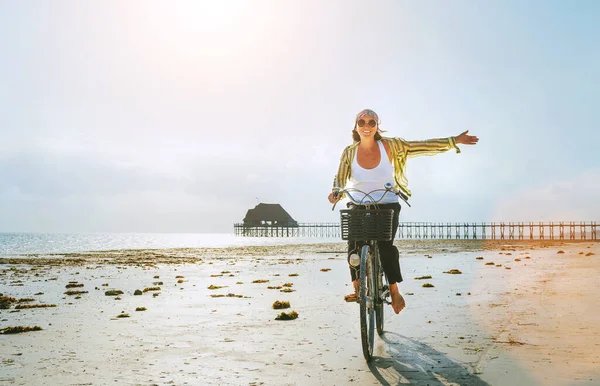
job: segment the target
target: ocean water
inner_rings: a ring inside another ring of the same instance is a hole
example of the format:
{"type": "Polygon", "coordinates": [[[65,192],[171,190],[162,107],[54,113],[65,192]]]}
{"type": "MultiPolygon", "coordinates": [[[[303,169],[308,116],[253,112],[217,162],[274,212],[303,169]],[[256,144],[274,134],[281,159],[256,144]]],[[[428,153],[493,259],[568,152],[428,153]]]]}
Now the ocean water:
{"type": "Polygon", "coordinates": [[[342,242],[341,238],[321,238],[317,237],[307,238],[274,238],[240,237],[230,234],[194,233],[0,233],[0,256],[4,257],[25,254],[40,254],[63,253],[127,249],[153,249],[176,248],[214,248],[244,246],[259,246],[297,244],[312,244],[334,242],[342,242]]]}

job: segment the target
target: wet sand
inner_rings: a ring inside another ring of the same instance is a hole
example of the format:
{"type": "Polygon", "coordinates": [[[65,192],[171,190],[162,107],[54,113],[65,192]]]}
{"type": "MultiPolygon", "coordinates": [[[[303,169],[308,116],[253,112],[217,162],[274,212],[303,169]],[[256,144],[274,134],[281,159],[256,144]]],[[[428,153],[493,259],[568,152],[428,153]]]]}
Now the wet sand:
{"type": "Polygon", "coordinates": [[[398,316],[387,306],[385,335],[376,338],[375,359],[368,365],[363,358],[359,338],[358,304],[343,302],[343,295],[351,291],[343,244],[206,249],[112,251],[44,256],[23,256],[0,259],[0,293],[15,298],[35,298],[27,304],[47,303],[57,307],[26,309],[0,309],[0,330],[10,326],[41,326],[41,331],[0,335],[0,384],[31,385],[52,384],[213,385],[390,385],[394,384],[467,385],[591,385],[600,384],[600,297],[596,288],[600,264],[600,244],[593,242],[481,242],[434,240],[427,242],[399,241],[403,282],[399,285],[408,305],[398,316]],[[78,298],[64,294],[70,281],[84,286],[68,289],[89,291],[78,298]],[[274,320],[281,311],[297,311],[299,318],[289,321],[274,320]],[[277,300],[290,302],[290,309],[274,310],[271,306],[277,300]],[[160,290],[134,295],[134,290],[160,286],[160,290]],[[121,290],[120,301],[104,292],[111,289],[121,290]],[[461,270],[462,274],[447,274],[451,269],[461,270]],[[423,288],[424,283],[434,284],[432,288],[423,288]],[[415,280],[429,274],[431,279],[415,280]],[[280,292],[288,287],[294,292],[280,292]],[[125,312],[129,317],[116,317],[125,312]]]}

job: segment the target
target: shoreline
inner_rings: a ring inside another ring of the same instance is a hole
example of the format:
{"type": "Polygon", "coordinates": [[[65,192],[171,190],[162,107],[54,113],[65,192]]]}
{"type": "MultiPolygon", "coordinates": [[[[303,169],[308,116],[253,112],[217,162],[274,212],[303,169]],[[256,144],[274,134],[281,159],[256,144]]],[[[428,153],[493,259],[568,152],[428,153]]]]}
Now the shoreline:
{"type": "MultiPolygon", "coordinates": [[[[94,250],[80,252],[50,253],[31,253],[15,254],[9,257],[0,257],[0,264],[28,264],[33,265],[56,264],[62,265],[96,263],[125,264],[136,264],[150,258],[164,264],[171,264],[192,263],[207,258],[229,258],[236,255],[263,256],[296,256],[325,253],[345,253],[346,247],[346,241],[339,242],[305,243],[256,246],[258,245],[222,247],[182,248],[149,248],[94,250]]],[[[453,253],[497,249],[504,247],[536,248],[549,248],[572,244],[600,243],[600,240],[482,240],[427,239],[425,240],[395,240],[394,245],[398,247],[400,254],[410,254],[426,252],[438,253],[443,252],[449,252],[453,253]]]]}

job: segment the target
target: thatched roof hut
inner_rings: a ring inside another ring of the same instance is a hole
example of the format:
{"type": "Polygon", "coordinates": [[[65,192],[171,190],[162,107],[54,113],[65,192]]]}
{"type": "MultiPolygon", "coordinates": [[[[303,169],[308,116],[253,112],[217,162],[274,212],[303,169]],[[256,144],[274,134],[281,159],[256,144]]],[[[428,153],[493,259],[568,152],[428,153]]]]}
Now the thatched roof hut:
{"type": "Polygon", "coordinates": [[[244,219],[243,222],[245,226],[276,226],[297,227],[298,223],[278,204],[270,204],[260,203],[254,208],[248,210],[244,219]]]}

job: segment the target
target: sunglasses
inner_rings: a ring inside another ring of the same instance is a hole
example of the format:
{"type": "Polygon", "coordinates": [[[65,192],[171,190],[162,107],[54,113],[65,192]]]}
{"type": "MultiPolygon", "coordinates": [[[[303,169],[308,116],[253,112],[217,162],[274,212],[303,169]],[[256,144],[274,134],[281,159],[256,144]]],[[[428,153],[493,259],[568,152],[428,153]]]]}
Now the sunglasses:
{"type": "Polygon", "coordinates": [[[371,127],[375,127],[377,125],[376,121],[372,119],[368,121],[368,123],[363,119],[361,119],[357,121],[357,125],[360,127],[364,127],[366,123],[367,124],[371,127]]]}

